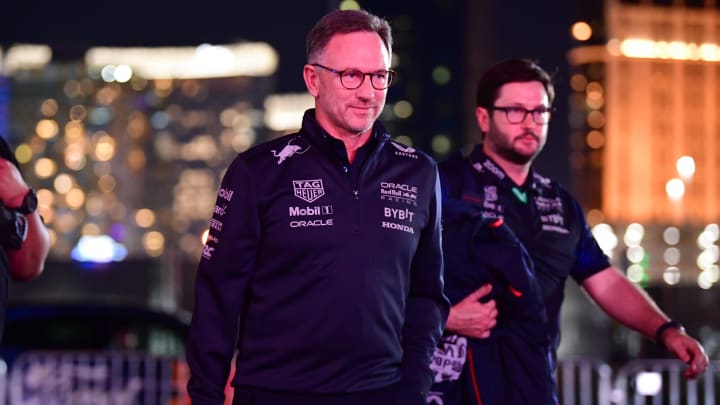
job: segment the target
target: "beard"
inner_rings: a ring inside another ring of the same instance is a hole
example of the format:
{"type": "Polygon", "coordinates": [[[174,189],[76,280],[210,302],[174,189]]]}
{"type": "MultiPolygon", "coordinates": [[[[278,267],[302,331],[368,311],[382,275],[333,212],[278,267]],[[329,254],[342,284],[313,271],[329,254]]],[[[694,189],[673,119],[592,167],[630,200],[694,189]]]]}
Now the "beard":
{"type": "Polygon", "coordinates": [[[519,135],[514,137],[504,133],[491,123],[488,133],[485,136],[485,143],[489,143],[492,150],[504,159],[516,164],[523,165],[530,163],[535,159],[544,147],[544,143],[541,136],[530,130],[526,130],[519,135]],[[528,153],[521,151],[514,146],[514,142],[525,136],[530,136],[534,138],[538,145],[534,152],[528,153]]]}

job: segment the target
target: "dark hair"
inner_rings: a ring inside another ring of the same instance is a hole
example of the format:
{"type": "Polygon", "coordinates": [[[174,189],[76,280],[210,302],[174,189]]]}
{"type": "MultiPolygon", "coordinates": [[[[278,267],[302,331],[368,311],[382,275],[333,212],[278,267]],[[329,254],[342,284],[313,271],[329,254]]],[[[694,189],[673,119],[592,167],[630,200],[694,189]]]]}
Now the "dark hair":
{"type": "Polygon", "coordinates": [[[388,21],[363,10],[336,10],[327,14],[320,19],[308,33],[306,41],[306,53],[308,62],[314,62],[319,56],[325,48],[332,37],[337,34],[344,34],[361,31],[374,32],[379,35],[388,51],[389,54],[392,49],[392,35],[391,28],[388,21]]]}
{"type": "Polygon", "coordinates": [[[476,106],[480,107],[489,108],[493,105],[498,96],[499,89],[504,85],[508,83],[538,81],[542,83],[546,91],[551,106],[555,97],[555,93],[552,76],[542,68],[535,62],[529,59],[509,59],[496,64],[490,68],[483,74],[478,83],[476,93],[476,106]]]}

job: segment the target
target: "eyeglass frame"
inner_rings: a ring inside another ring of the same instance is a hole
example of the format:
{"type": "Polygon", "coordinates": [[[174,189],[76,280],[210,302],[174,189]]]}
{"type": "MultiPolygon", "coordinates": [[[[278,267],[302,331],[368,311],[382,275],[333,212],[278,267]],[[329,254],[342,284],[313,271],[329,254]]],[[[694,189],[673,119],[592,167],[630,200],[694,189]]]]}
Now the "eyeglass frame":
{"type": "Polygon", "coordinates": [[[535,124],[542,125],[549,123],[551,116],[555,109],[554,107],[540,107],[530,110],[523,107],[517,106],[492,106],[489,110],[495,110],[504,111],[506,119],[510,124],[520,124],[524,122],[529,114],[531,114],[532,119],[535,124]],[[523,110],[523,115],[522,119],[516,122],[510,119],[510,110],[523,110]],[[548,114],[547,119],[538,121],[536,114],[544,114],[546,113],[548,114]]]}
{"type": "Polygon", "coordinates": [[[384,90],[390,87],[396,75],[395,71],[391,69],[385,70],[380,70],[375,72],[367,73],[363,72],[358,69],[350,68],[352,69],[339,70],[328,67],[318,63],[311,63],[310,66],[319,67],[339,76],[341,84],[345,89],[352,90],[360,88],[363,84],[366,76],[370,76],[370,82],[372,87],[376,90],[384,90]],[[354,87],[348,87],[343,80],[344,75],[351,72],[362,75],[362,77],[358,85],[354,87]],[[385,87],[379,88],[374,84],[373,76],[381,72],[387,73],[387,84],[385,87]]]}

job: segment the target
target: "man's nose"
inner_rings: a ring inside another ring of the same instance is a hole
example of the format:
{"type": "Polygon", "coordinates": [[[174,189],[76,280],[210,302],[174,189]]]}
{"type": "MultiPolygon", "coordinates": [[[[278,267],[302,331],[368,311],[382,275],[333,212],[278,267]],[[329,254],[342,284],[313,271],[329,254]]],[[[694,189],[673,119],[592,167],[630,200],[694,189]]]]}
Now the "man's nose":
{"type": "Polygon", "coordinates": [[[532,112],[527,112],[521,124],[525,127],[533,128],[537,126],[538,125],[535,121],[532,112]]]}
{"type": "Polygon", "coordinates": [[[359,97],[366,98],[373,98],[376,91],[372,85],[370,76],[365,76],[363,81],[360,86],[356,89],[356,93],[359,97]]]}

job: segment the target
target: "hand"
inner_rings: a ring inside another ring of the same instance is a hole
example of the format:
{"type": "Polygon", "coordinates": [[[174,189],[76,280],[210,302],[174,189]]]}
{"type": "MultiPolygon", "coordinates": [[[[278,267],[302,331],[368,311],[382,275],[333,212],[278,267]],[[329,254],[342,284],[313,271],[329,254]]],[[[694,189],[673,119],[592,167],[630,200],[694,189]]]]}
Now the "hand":
{"type": "Polygon", "coordinates": [[[22,205],[22,199],[27,192],[29,188],[23,179],[20,173],[13,163],[5,159],[0,158],[0,199],[4,202],[5,206],[12,207],[16,207],[22,205]]]}
{"type": "Polygon", "coordinates": [[[483,303],[479,300],[489,294],[492,290],[491,284],[485,284],[451,307],[446,327],[451,332],[469,337],[478,338],[485,338],[489,337],[492,329],[496,324],[496,319],[498,314],[495,301],[491,300],[483,303]]]}
{"type": "Polygon", "coordinates": [[[661,337],[662,343],[669,352],[688,365],[688,368],[684,371],[683,376],[687,379],[695,379],[705,371],[708,365],[708,358],[703,348],[699,342],[678,329],[672,328],[664,332],[661,337]]]}

